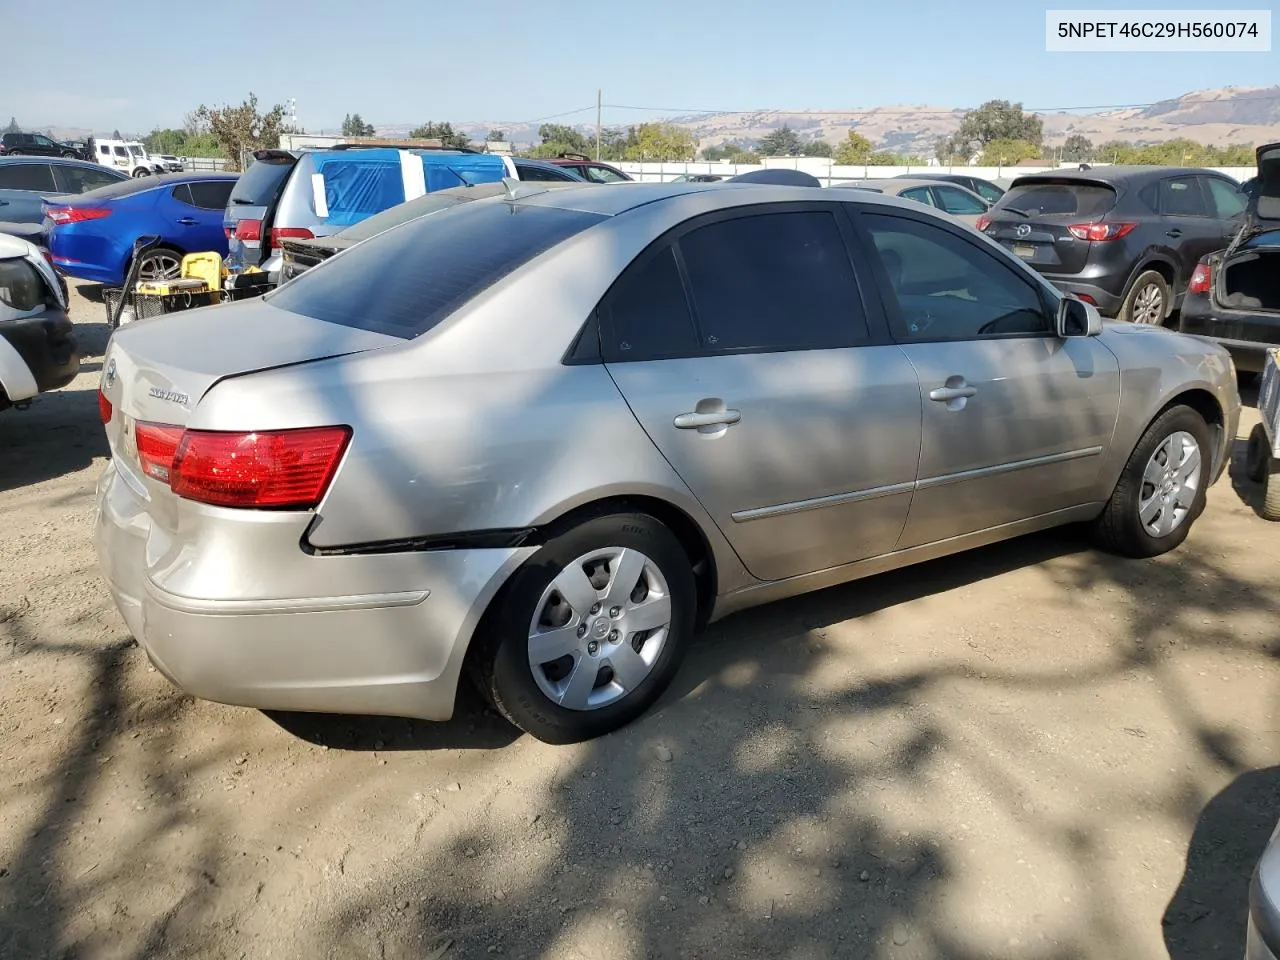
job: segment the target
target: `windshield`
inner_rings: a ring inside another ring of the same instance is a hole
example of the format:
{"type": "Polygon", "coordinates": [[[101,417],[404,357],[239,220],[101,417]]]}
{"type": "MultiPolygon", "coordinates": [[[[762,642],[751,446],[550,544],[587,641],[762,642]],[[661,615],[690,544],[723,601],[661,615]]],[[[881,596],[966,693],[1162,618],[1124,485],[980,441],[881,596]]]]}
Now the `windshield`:
{"type": "Polygon", "coordinates": [[[464,203],[391,229],[362,242],[292,280],[266,297],[275,307],[324,321],[409,339],[430,330],[467,301],[541,253],[604,219],[597,214],[497,201],[490,203],[464,203]]]}
{"type": "Polygon", "coordinates": [[[1109,186],[1093,183],[1078,183],[1059,181],[1034,181],[1013,185],[994,207],[992,213],[1008,209],[1031,218],[1066,215],[1092,219],[1102,216],[1114,206],[1117,198],[1115,190],[1109,186]]]}
{"type": "Polygon", "coordinates": [[[142,147],[137,145],[131,145],[128,147],[130,154],[136,157],[141,157],[145,155],[142,147]]]}

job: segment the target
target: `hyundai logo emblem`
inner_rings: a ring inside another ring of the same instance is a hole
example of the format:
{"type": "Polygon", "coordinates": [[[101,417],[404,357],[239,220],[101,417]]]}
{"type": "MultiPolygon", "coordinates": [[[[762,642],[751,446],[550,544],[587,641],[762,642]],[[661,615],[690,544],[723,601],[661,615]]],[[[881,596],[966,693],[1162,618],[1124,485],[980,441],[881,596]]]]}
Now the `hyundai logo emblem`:
{"type": "Polygon", "coordinates": [[[1016,229],[1016,234],[1018,238],[1025,238],[1030,235],[1031,229],[1030,224],[1019,224],[1016,229]]]}
{"type": "Polygon", "coordinates": [[[115,358],[112,358],[108,363],[105,372],[104,378],[105,384],[108,388],[113,386],[115,382],[117,370],[115,358]]]}

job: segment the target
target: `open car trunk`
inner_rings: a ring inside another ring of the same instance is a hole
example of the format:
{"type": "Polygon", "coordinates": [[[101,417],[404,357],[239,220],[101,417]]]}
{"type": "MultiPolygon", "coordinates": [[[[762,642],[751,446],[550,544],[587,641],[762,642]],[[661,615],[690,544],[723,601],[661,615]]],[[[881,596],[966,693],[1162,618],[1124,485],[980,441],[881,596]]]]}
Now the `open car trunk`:
{"type": "Polygon", "coordinates": [[[1280,312],[1280,245],[1272,248],[1241,248],[1224,260],[1215,297],[1221,305],[1234,310],[1280,312]]]}
{"type": "Polygon", "coordinates": [[[1250,194],[1245,223],[1224,254],[1214,297],[1222,307],[1235,310],[1271,312],[1280,312],[1280,142],[1261,146],[1257,150],[1258,175],[1255,190],[1250,194]]]}

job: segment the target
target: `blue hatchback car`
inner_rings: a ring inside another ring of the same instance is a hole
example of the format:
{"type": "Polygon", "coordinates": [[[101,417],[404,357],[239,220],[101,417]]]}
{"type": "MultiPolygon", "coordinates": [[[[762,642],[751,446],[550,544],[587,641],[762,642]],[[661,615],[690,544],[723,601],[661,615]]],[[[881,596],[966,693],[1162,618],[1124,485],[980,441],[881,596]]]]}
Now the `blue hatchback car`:
{"type": "Polygon", "coordinates": [[[148,251],[139,269],[140,280],[177,279],[183,254],[210,251],[227,255],[227,240],[222,223],[224,210],[238,175],[227,173],[207,173],[140,178],[114,184],[77,196],[53,196],[45,198],[45,244],[57,269],[70,276],[115,286],[121,285],[129,268],[135,241],[144,236],[158,237],[161,243],[148,251]]]}

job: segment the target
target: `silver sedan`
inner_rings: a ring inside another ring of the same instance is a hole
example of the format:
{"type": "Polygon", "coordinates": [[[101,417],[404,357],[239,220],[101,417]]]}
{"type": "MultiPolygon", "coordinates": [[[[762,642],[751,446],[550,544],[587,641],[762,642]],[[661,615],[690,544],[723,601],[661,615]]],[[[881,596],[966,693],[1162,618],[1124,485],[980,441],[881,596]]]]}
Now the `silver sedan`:
{"type": "Polygon", "coordinates": [[[1162,554],[1183,542],[1225,464],[1240,412],[1233,367],[1221,347],[1159,328],[1109,324],[984,237],[917,203],[869,193],[749,184],[634,184],[541,191],[531,185],[400,225],[346,250],[264,298],[139,322],[115,334],[104,359],[100,404],[113,456],[99,485],[96,534],[101,567],[126,621],[159,670],[197,697],[262,708],[449,718],[464,672],[514,724],[549,742],[595,737],[635,719],[662,694],[700,626],[734,611],[1064,523],[1088,523],[1101,546],[1134,558],[1162,554]]]}

